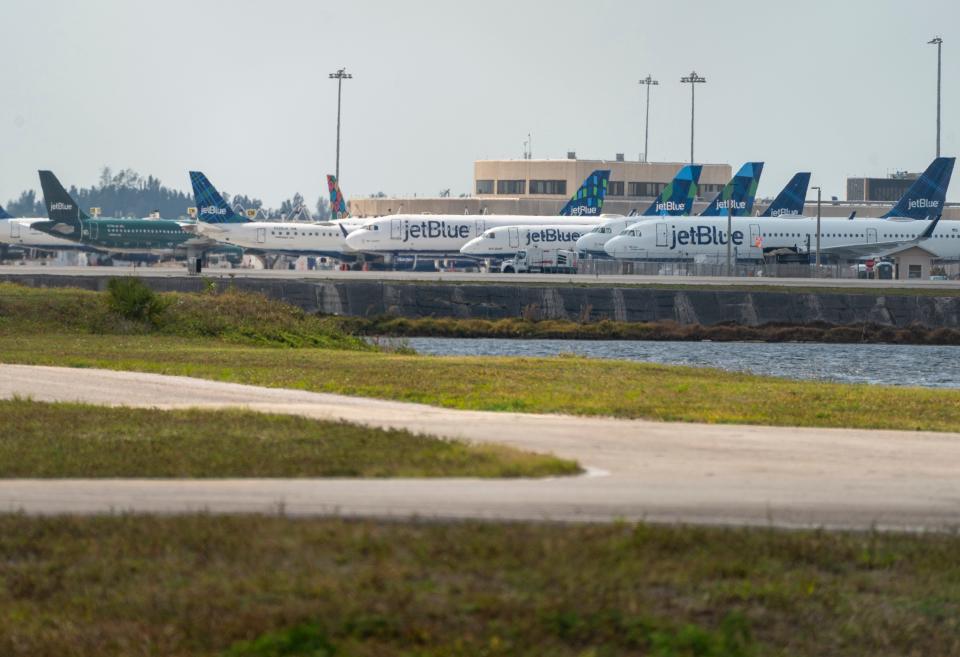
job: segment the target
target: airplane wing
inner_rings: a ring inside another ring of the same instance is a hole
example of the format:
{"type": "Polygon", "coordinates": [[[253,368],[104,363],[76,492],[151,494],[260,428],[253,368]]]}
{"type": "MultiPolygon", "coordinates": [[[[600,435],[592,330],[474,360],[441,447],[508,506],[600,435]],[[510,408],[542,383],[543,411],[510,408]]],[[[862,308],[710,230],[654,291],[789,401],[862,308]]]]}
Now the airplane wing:
{"type": "Polygon", "coordinates": [[[821,248],[821,253],[838,256],[843,259],[858,259],[871,256],[884,255],[889,252],[913,245],[917,245],[931,237],[943,215],[938,215],[918,237],[910,240],[885,241],[870,243],[858,243],[821,248]]]}

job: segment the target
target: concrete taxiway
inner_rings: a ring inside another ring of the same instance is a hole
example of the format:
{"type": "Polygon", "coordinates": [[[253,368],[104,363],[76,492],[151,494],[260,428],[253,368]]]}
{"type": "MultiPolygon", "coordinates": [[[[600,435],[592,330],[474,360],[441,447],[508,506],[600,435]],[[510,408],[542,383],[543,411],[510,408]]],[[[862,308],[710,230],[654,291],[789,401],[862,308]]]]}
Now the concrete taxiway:
{"type": "Polygon", "coordinates": [[[0,509],[39,514],[133,511],[171,513],[204,510],[215,512],[274,512],[281,508],[288,514],[381,517],[463,518],[574,521],[642,520],[664,522],[802,527],[938,530],[960,527],[960,434],[660,423],[636,420],[453,410],[415,404],[224,383],[189,378],[102,370],[0,365],[0,397],[25,396],[44,401],[77,401],[147,407],[246,407],[254,410],[352,421],[480,442],[495,442],[576,459],[589,470],[587,476],[536,480],[425,479],[70,480],[0,480],[0,509]]]}

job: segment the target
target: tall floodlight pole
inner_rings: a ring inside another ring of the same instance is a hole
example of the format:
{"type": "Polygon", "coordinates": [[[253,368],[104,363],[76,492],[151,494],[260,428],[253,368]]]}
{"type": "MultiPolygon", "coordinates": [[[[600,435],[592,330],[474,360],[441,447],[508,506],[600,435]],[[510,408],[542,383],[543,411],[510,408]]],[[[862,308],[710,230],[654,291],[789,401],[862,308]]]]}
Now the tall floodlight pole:
{"type": "Polygon", "coordinates": [[[644,155],[643,162],[649,162],[648,153],[649,120],[650,98],[650,87],[660,84],[657,80],[652,79],[652,76],[648,74],[648,76],[644,79],[639,80],[639,84],[646,86],[646,104],[645,127],[645,140],[644,155]]]}
{"type": "Polygon", "coordinates": [[[690,163],[694,164],[694,134],[695,102],[695,85],[701,83],[706,83],[706,79],[700,76],[693,70],[689,75],[681,78],[681,82],[691,84],[691,146],[690,163]]]}
{"type": "Polygon", "coordinates": [[[936,157],[940,157],[941,114],[941,83],[942,61],[941,57],[942,49],[942,38],[938,36],[929,41],[928,44],[936,45],[938,50],[937,63],[937,107],[936,130],[936,157]]]}
{"type": "Polygon", "coordinates": [[[338,83],[337,126],[336,147],[336,159],[335,174],[338,181],[340,180],[339,168],[340,152],[341,111],[342,83],[344,79],[351,79],[353,75],[346,73],[345,68],[341,68],[334,73],[329,74],[329,79],[336,79],[338,83]]]}
{"type": "Polygon", "coordinates": [[[815,261],[816,265],[816,276],[819,277],[821,264],[821,186],[810,187],[817,191],[817,211],[816,234],[816,257],[815,261]]]}

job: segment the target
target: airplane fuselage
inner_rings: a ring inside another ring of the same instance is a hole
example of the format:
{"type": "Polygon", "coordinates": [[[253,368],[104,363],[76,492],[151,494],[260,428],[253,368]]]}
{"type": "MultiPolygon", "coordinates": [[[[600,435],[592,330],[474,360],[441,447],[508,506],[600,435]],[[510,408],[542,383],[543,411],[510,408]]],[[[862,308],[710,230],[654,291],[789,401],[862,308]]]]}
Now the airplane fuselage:
{"type": "Polygon", "coordinates": [[[341,224],[349,231],[360,226],[360,221],[353,219],[336,222],[319,222],[315,223],[293,222],[253,222],[212,224],[199,222],[199,231],[204,235],[219,242],[256,250],[305,255],[320,255],[334,257],[356,253],[346,243],[341,224]]]}
{"type": "MultiPolygon", "coordinates": [[[[732,253],[739,259],[760,259],[766,250],[788,249],[801,253],[813,253],[816,249],[816,218],[782,218],[734,217],[731,221],[732,230],[728,239],[726,217],[654,218],[633,224],[605,244],[604,248],[609,255],[625,259],[683,260],[701,257],[725,257],[729,240],[732,253]]],[[[853,258],[889,250],[919,239],[931,222],[924,220],[894,219],[871,219],[851,220],[839,218],[821,218],[820,250],[839,256],[853,258]]],[[[922,241],[919,245],[943,258],[960,258],[960,222],[946,221],[939,224],[930,238],[922,241]]]]}
{"type": "Polygon", "coordinates": [[[568,223],[547,224],[538,226],[505,226],[488,229],[480,236],[469,240],[461,249],[462,254],[481,257],[494,257],[512,255],[523,249],[530,247],[539,247],[543,249],[573,249],[581,237],[597,225],[596,223],[568,223]]]}
{"type": "MultiPolygon", "coordinates": [[[[563,225],[564,219],[552,216],[498,215],[396,215],[366,223],[360,228],[350,233],[345,242],[355,250],[370,253],[403,253],[433,255],[460,255],[460,249],[470,240],[481,235],[488,229],[507,226],[530,226],[563,225]]],[[[569,225],[580,225],[575,219],[570,218],[569,225]]]]}

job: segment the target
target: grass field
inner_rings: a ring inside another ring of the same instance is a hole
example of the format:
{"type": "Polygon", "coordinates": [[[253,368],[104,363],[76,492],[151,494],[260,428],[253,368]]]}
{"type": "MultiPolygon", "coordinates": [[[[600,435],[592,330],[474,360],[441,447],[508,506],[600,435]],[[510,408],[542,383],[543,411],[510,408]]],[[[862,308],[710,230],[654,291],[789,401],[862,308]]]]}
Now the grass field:
{"type": "Polygon", "coordinates": [[[112,408],[75,404],[52,404],[21,400],[0,400],[0,478],[191,477],[490,477],[547,476],[578,473],[580,468],[573,462],[499,446],[466,444],[395,430],[383,430],[346,423],[232,410],[202,410],[166,411],[147,409],[112,408]]]}
{"type": "Polygon", "coordinates": [[[64,657],[147,655],[272,657],[279,655],[532,655],[581,656],[634,655],[728,657],[778,654],[817,657],[929,655],[960,655],[960,539],[955,536],[919,536],[611,525],[384,523],[227,516],[44,518],[4,515],[0,517],[0,654],[9,657],[64,657]]]}
{"type": "Polygon", "coordinates": [[[466,357],[436,357],[384,352],[347,333],[339,322],[310,317],[291,307],[248,294],[159,295],[164,304],[154,319],[129,319],[110,307],[108,295],[65,289],[45,290],[0,283],[0,362],[136,370],[244,383],[410,401],[456,408],[597,415],[693,422],[950,431],[960,431],[960,391],[804,382],[703,369],[567,357],[550,359],[466,357]]]}
{"type": "Polygon", "coordinates": [[[454,408],[599,415],[660,420],[793,426],[848,427],[948,431],[960,431],[960,391],[803,382],[702,369],[568,357],[536,358],[440,357],[340,350],[261,348],[210,340],[155,336],[98,336],[75,334],[69,335],[0,336],[0,362],[132,370],[181,375],[225,381],[418,402],[454,408]]]}

